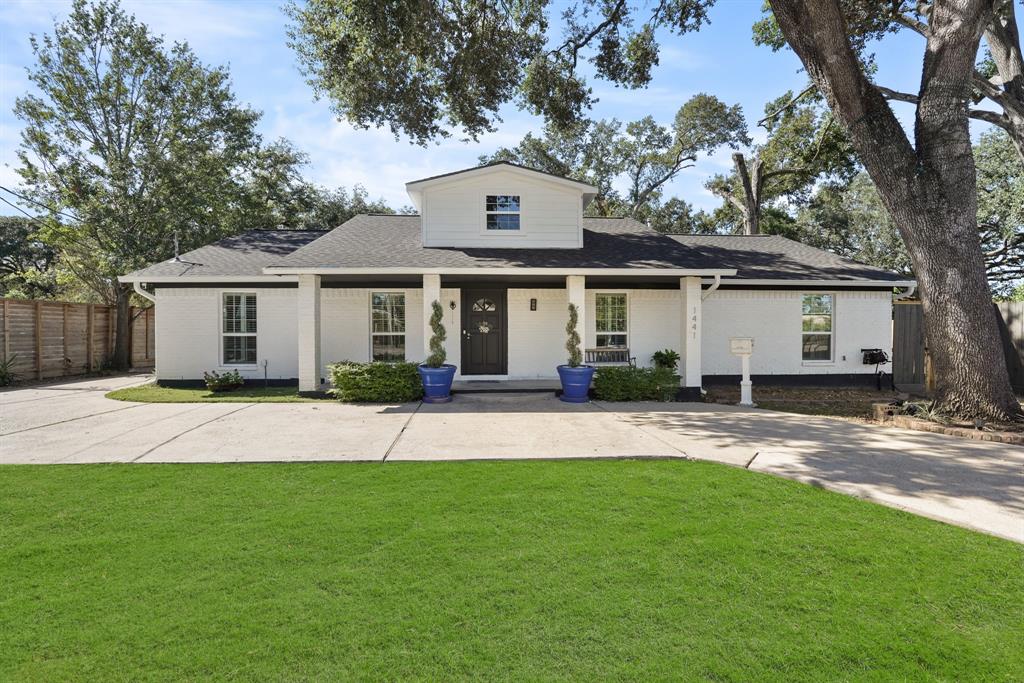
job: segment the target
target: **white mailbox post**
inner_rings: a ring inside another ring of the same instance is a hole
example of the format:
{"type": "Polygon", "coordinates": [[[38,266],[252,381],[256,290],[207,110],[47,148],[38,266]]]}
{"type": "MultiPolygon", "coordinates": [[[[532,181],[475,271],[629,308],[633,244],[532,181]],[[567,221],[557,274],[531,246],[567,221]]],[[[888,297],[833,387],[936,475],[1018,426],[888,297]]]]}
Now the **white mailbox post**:
{"type": "Polygon", "coordinates": [[[754,342],[753,338],[730,338],[730,350],[732,354],[740,357],[742,365],[741,392],[741,396],[739,404],[745,406],[753,406],[752,395],[752,383],[750,377],[750,356],[752,355],[754,342]]]}

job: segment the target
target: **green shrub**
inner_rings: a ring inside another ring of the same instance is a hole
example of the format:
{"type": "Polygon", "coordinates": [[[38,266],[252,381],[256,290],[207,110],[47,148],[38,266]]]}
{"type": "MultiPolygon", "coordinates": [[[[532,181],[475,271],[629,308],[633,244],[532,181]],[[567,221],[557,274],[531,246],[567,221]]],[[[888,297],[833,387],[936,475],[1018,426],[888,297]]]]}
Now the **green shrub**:
{"type": "Polygon", "coordinates": [[[204,372],[204,379],[208,389],[212,392],[222,392],[234,390],[244,385],[244,380],[236,369],[221,374],[214,371],[204,372]]]}
{"type": "Polygon", "coordinates": [[[600,400],[613,401],[673,401],[678,391],[680,377],[669,368],[601,367],[596,372],[594,382],[595,397],[600,400]]]}
{"type": "Polygon", "coordinates": [[[13,372],[13,368],[17,358],[17,354],[12,354],[11,356],[0,359],[0,387],[12,384],[16,378],[16,373],[13,372]]]}
{"type": "Polygon", "coordinates": [[[397,403],[419,400],[424,394],[416,363],[391,363],[381,362],[359,363],[346,361],[329,365],[333,387],[329,392],[343,402],[397,403]]]}
{"type": "Polygon", "coordinates": [[[673,370],[676,368],[680,357],[679,353],[671,349],[666,349],[655,352],[652,356],[652,361],[655,367],[673,370]]]}

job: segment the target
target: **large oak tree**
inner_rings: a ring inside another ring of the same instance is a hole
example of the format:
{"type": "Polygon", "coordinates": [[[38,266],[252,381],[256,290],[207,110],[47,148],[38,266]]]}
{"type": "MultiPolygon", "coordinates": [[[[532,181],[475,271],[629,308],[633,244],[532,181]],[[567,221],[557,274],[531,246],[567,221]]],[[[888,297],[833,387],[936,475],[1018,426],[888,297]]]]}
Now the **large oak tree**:
{"type": "MultiPolygon", "coordinates": [[[[579,66],[586,59],[596,76],[630,88],[646,86],[659,59],[658,31],[680,34],[699,29],[713,0],[667,0],[635,6],[623,0],[578,0],[560,12],[560,32],[549,27],[551,10],[545,1],[438,0],[412,3],[375,0],[312,0],[290,6],[292,42],[317,93],[328,97],[338,113],[360,126],[386,125],[420,143],[461,130],[472,138],[495,127],[500,106],[511,101],[562,128],[578,122],[595,100],[579,66]]],[[[1006,0],[938,0],[927,10],[926,40],[921,87],[913,96],[917,109],[913,145],[891,111],[885,94],[870,79],[859,49],[872,31],[858,27],[872,18],[871,0],[770,0],[782,33],[845,130],[906,242],[921,286],[928,342],[938,371],[938,399],[944,408],[959,415],[1006,419],[1021,414],[1006,374],[978,236],[974,168],[967,122],[976,88],[1009,91],[1013,83],[983,83],[974,77],[981,33],[1016,33],[995,23],[1004,20],[1006,0]]]]}

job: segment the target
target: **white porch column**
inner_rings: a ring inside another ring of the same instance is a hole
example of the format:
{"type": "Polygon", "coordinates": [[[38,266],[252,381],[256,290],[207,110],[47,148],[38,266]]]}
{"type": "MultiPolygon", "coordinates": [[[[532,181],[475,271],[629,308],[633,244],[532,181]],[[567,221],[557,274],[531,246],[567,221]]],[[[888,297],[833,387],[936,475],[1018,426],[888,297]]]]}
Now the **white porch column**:
{"type": "Polygon", "coordinates": [[[319,391],[321,384],[320,317],[320,275],[298,275],[297,309],[298,375],[300,392],[310,392],[319,391]]]}
{"type": "Polygon", "coordinates": [[[685,277],[680,279],[680,287],[682,295],[681,338],[684,356],[682,366],[682,385],[686,387],[702,387],[701,338],[702,334],[701,281],[699,277],[685,277]]]}
{"type": "MultiPolygon", "coordinates": [[[[586,335],[587,327],[586,316],[587,312],[586,307],[586,299],[585,276],[579,275],[570,275],[566,277],[566,286],[568,297],[568,302],[575,305],[578,311],[577,332],[580,338],[580,348],[582,354],[586,346],[586,335]]],[[[568,310],[565,310],[563,319],[568,323],[568,310]]]]}
{"type": "Polygon", "coordinates": [[[422,277],[423,337],[423,357],[424,361],[430,355],[430,340],[433,333],[430,324],[430,318],[432,314],[432,305],[434,301],[440,302],[441,298],[441,279],[439,274],[424,273],[422,277]]]}

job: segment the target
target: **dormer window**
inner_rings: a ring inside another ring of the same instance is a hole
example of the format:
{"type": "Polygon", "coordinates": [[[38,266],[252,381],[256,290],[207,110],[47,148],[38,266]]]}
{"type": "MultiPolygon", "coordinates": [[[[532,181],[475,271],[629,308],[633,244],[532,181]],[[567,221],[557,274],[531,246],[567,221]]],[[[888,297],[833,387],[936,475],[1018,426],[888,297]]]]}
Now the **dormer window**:
{"type": "Polygon", "coordinates": [[[486,195],[486,230],[520,230],[520,195],[486,195]]]}

